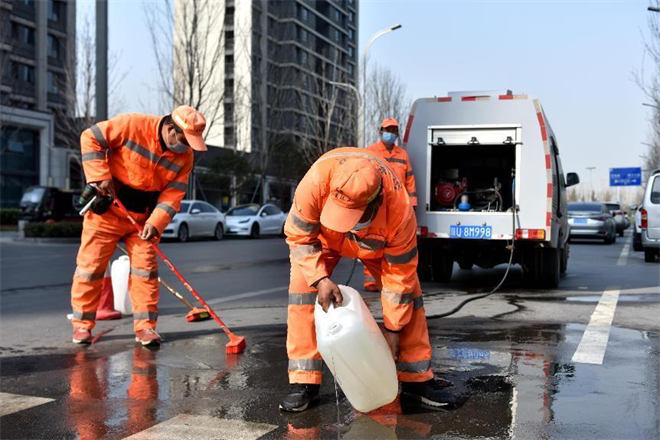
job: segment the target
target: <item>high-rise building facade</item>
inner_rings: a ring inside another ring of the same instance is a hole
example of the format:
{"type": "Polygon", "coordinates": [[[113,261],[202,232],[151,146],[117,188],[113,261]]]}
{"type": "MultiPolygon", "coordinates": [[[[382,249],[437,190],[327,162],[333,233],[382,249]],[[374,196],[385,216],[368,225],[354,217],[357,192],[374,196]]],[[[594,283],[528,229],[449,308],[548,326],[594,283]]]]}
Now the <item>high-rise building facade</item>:
{"type": "Polygon", "coordinates": [[[16,206],[24,190],[31,185],[40,185],[64,187],[77,185],[80,175],[76,153],[59,147],[56,137],[56,119],[53,114],[67,111],[64,93],[69,90],[67,68],[74,64],[69,61],[75,59],[76,35],[76,0],[0,0],[0,203],[4,206],[16,206]]]}

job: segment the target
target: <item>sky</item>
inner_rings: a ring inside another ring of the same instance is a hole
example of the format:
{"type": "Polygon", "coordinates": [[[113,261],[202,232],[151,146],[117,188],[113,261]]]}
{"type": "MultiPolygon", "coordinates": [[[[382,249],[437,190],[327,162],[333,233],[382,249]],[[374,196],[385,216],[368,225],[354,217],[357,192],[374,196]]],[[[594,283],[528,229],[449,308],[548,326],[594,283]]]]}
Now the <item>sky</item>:
{"type": "MultiPolygon", "coordinates": [[[[590,181],[586,167],[594,167],[593,182],[595,188],[608,185],[609,168],[641,166],[646,147],[641,143],[649,141],[651,109],[642,105],[647,99],[634,81],[634,74],[645,66],[644,39],[649,39],[647,1],[518,1],[360,0],[359,19],[360,56],[367,40],[379,30],[400,22],[402,28],[380,38],[369,50],[369,60],[388,67],[404,82],[411,99],[446,95],[448,91],[509,89],[518,94],[530,94],[539,99],[556,134],[565,172],[578,172],[584,185],[590,181]]],[[[158,113],[158,100],[153,91],[157,75],[144,8],[154,7],[155,0],[111,0],[109,4],[109,51],[118,56],[119,70],[126,74],[118,93],[124,103],[121,111],[158,113]]],[[[93,13],[93,0],[78,0],[78,15],[93,13]]],[[[652,68],[646,60],[646,70],[652,68]]]]}

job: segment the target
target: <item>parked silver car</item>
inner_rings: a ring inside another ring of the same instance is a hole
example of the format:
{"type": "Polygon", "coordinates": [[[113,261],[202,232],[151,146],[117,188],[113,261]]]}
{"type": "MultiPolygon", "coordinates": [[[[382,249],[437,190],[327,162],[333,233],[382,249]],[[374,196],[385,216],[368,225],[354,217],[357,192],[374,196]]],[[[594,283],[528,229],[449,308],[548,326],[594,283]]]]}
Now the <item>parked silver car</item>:
{"type": "Polygon", "coordinates": [[[657,256],[660,256],[660,170],[655,170],[650,174],[645,191],[641,210],[640,208],[641,218],[641,233],[642,245],[644,249],[645,262],[655,262],[657,256]]]}
{"type": "Polygon", "coordinates": [[[164,238],[176,238],[182,242],[187,242],[190,238],[201,237],[211,237],[217,240],[221,240],[224,236],[225,228],[225,215],[216,208],[208,203],[196,200],[185,200],[181,202],[181,209],[174,217],[168,226],[166,227],[162,236],[164,238]]]}
{"type": "Polygon", "coordinates": [[[570,230],[570,238],[588,239],[589,238],[603,239],[606,244],[611,244],[616,242],[616,224],[606,204],[599,202],[572,202],[568,204],[568,211],[570,230]]]}

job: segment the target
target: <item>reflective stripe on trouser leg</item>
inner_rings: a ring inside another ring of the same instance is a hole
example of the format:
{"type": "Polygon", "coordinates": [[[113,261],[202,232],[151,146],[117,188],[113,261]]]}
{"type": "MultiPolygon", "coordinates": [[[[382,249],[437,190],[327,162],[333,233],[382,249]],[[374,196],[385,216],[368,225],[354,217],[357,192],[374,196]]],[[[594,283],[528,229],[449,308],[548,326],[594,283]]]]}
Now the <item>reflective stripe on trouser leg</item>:
{"type": "Polygon", "coordinates": [[[432,349],[430,344],[421,288],[418,280],[413,295],[413,302],[412,300],[413,311],[411,319],[402,332],[400,338],[400,354],[397,363],[398,379],[402,382],[422,382],[433,378],[433,372],[431,368],[432,349]]]}
{"type": "Polygon", "coordinates": [[[129,253],[131,270],[129,280],[129,294],[131,299],[134,321],[134,330],[155,329],[158,316],[159,285],[158,280],[158,267],[156,254],[149,243],[139,238],[137,231],[124,237],[127,249],[129,253]]]}
{"type": "Polygon", "coordinates": [[[366,259],[362,260],[363,266],[363,271],[365,279],[364,283],[364,287],[373,286],[378,288],[379,290],[382,289],[381,280],[382,269],[381,266],[381,259],[366,259]]]}
{"type": "Polygon", "coordinates": [[[121,238],[121,233],[114,234],[98,228],[97,222],[106,223],[105,219],[100,216],[96,216],[94,221],[87,215],[83,223],[83,231],[81,237],[81,243],[76,261],[77,265],[73,278],[71,293],[71,302],[73,313],[72,324],[74,328],[92,329],[95,325],[96,312],[99,305],[104,274],[117,242],[121,238]]]}

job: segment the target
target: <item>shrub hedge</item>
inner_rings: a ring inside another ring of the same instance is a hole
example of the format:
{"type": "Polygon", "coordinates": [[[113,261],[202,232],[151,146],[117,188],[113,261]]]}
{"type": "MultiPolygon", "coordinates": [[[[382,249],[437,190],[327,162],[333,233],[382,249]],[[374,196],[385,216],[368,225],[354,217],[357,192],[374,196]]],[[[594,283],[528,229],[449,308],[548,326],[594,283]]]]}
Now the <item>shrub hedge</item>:
{"type": "Polygon", "coordinates": [[[16,225],[18,222],[18,216],[19,210],[16,208],[0,208],[0,224],[5,225],[16,225]]]}
{"type": "Polygon", "coordinates": [[[56,223],[30,223],[26,224],[24,229],[25,237],[46,238],[71,238],[80,237],[82,232],[82,222],[60,222],[56,223]]]}

